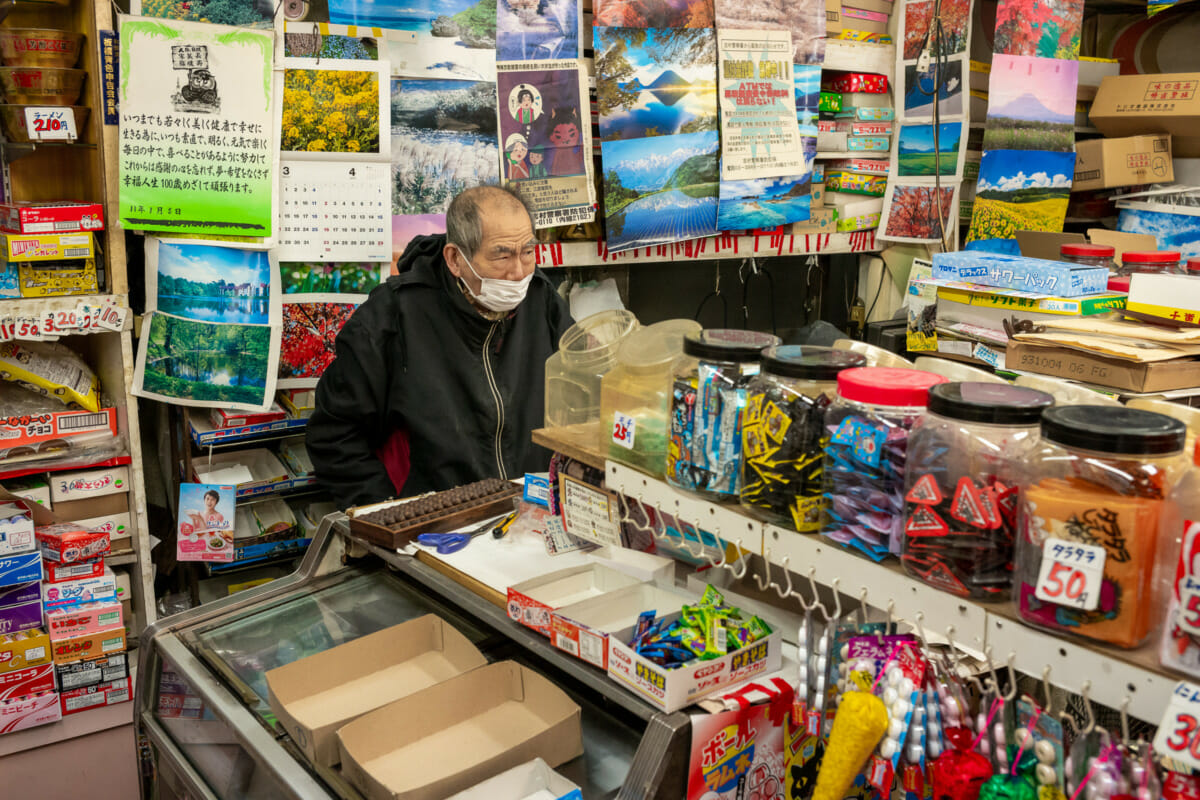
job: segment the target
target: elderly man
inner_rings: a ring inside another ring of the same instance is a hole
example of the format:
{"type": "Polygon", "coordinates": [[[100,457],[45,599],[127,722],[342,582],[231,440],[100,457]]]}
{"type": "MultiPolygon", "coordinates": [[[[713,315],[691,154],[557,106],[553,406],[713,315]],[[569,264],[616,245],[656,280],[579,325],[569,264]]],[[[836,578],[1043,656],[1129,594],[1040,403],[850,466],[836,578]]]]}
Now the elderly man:
{"type": "Polygon", "coordinates": [[[543,422],[544,365],[571,321],[567,305],[535,263],[532,217],[521,196],[505,188],[486,186],[468,189],[453,200],[447,212],[447,234],[414,238],[397,264],[399,273],[374,290],[343,328],[336,341],[336,358],[325,372],[316,390],[316,407],[307,429],[307,446],[318,480],[342,508],[449,488],[489,477],[511,478],[547,468],[550,453],[532,444],[529,433],[543,422]]]}

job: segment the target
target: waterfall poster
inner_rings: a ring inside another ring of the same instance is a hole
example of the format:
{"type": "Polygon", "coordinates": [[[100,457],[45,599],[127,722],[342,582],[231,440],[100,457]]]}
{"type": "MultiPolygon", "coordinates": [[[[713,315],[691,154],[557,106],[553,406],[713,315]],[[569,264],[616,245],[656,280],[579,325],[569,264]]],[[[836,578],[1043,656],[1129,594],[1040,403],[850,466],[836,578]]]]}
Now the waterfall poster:
{"type": "Polygon", "coordinates": [[[139,345],[134,390],[136,395],[180,405],[250,410],[267,408],[273,400],[280,342],[280,295],[277,264],[268,250],[240,248],[192,240],[171,240],[146,237],[146,272],[147,320],[139,345]]]}
{"type": "Polygon", "coordinates": [[[728,181],[803,175],[806,170],[806,160],[800,133],[795,100],[791,34],[787,31],[718,29],[718,91],[722,148],[721,178],[728,181]]]}

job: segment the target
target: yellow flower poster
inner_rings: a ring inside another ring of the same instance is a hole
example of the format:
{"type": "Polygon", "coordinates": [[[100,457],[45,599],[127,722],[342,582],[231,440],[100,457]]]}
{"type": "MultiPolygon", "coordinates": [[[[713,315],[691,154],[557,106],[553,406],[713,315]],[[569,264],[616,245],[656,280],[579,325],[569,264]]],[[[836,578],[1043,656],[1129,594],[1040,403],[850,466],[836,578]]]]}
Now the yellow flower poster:
{"type": "Polygon", "coordinates": [[[284,59],[282,116],[280,128],[280,149],[285,160],[304,159],[369,161],[388,161],[390,157],[390,137],[380,135],[380,124],[389,106],[389,70],[386,62],[322,60],[318,67],[308,60],[284,59]]]}

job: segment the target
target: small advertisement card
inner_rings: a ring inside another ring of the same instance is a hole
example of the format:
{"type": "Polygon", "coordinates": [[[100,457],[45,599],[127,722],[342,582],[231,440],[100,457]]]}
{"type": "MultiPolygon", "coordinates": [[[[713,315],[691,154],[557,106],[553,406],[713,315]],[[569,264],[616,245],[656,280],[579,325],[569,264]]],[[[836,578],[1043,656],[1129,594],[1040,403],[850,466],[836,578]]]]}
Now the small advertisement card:
{"type": "Polygon", "coordinates": [[[179,514],[177,537],[177,561],[232,562],[234,557],[233,537],[236,491],[234,486],[186,483],[180,485],[179,514]]]}

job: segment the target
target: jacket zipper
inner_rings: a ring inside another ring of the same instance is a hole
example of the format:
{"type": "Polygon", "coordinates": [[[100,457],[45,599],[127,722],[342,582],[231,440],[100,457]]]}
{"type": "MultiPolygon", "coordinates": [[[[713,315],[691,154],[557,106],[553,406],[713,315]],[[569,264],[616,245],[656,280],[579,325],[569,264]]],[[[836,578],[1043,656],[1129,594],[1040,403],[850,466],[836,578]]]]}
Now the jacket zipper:
{"type": "Polygon", "coordinates": [[[508,478],[503,462],[501,441],[505,417],[505,413],[502,398],[495,379],[490,358],[490,344],[501,322],[494,322],[482,346],[482,353],[485,373],[497,410],[497,422],[494,440],[494,447],[496,464],[500,478],[507,480],[508,478]]]}

